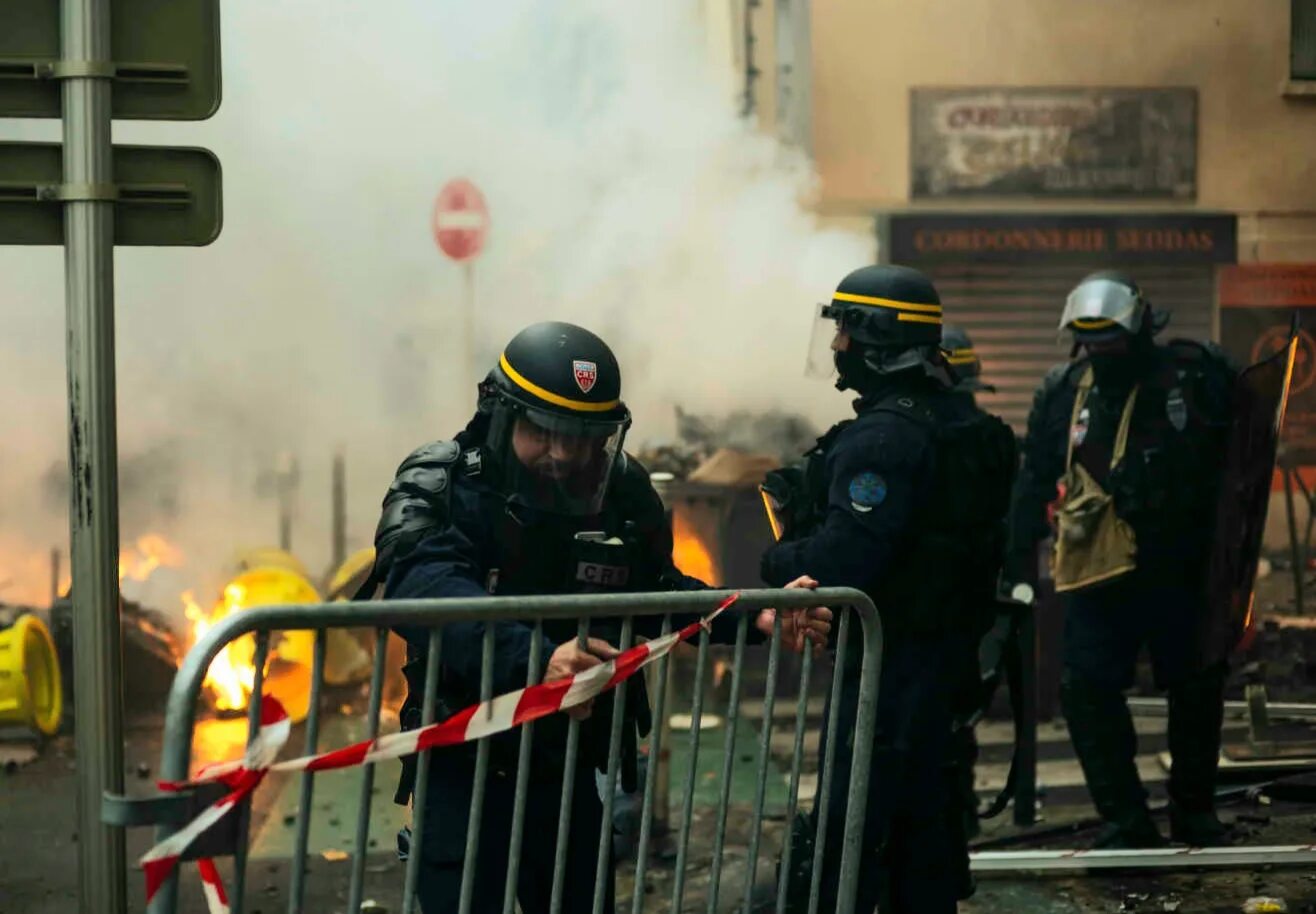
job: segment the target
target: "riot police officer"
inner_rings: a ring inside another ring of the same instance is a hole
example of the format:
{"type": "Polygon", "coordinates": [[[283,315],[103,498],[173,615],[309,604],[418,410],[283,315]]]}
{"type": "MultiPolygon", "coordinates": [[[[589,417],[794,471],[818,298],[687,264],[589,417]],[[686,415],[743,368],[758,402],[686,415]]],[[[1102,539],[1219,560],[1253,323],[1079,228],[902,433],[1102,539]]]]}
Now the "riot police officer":
{"type": "Polygon", "coordinates": [[[1148,644],[1157,685],[1168,690],[1172,839],[1197,846],[1220,843],[1226,834],[1214,811],[1214,786],[1219,747],[1225,665],[1195,656],[1196,635],[1205,615],[1205,573],[1228,431],[1232,369],[1213,345],[1182,340],[1159,344],[1154,339],[1168,318],[1154,309],[1135,280],[1122,272],[1104,271],[1085,277],[1069,295],[1059,326],[1073,335],[1075,360],[1052,369],[1036,396],[1028,422],[1023,464],[1012,510],[1010,578],[1031,586],[1037,578],[1036,544],[1050,533],[1046,507],[1056,499],[1058,481],[1063,491],[1055,511],[1056,535],[1051,575],[1066,607],[1061,703],[1094,805],[1107,823],[1096,844],[1103,847],[1150,847],[1165,843],[1150,815],[1135,763],[1136,736],[1122,691],[1132,684],[1138,651],[1148,644]]]}
{"type": "MultiPolygon", "coordinates": [[[[762,557],[762,577],[777,585],[807,574],[825,586],[852,586],[870,594],[881,615],[884,644],[864,841],[864,854],[876,864],[862,866],[856,911],[939,913],[956,910],[956,857],[947,826],[944,763],[951,730],[951,700],[965,631],[976,624],[970,617],[992,602],[1000,558],[991,547],[1007,507],[1015,460],[1014,437],[1000,421],[977,410],[952,393],[953,376],[941,352],[942,308],[933,283],[914,269],[883,265],[860,268],[845,277],[822,312],[820,329],[832,336],[838,389],[856,391],[855,418],[839,423],[820,439],[801,466],[777,474],[764,487],[782,510],[782,538],[762,557]]],[[[835,908],[852,741],[837,746],[819,911],[835,908]]],[[[845,665],[837,734],[852,736],[859,696],[859,655],[836,658],[845,665]]]]}
{"type": "MultiPolygon", "coordinates": [[[[956,684],[952,696],[952,730],[946,767],[948,828],[957,857],[958,898],[965,899],[972,896],[977,888],[970,870],[969,843],[980,831],[974,769],[979,752],[974,726],[990,696],[984,684],[984,672],[979,657],[981,640],[995,621],[993,608],[983,606],[983,611],[971,617],[978,625],[967,628],[960,643],[960,657],[953,674],[956,684]]],[[[983,380],[981,360],[968,333],[958,326],[945,324],[942,329],[942,351],[954,377],[953,394],[975,410],[980,409],[976,399],[979,392],[995,392],[995,387],[983,380]]],[[[1004,533],[992,539],[993,547],[1004,551],[1004,533]]],[[[1007,623],[1004,627],[1007,635],[1010,629],[1007,623]]]]}
{"type": "MultiPolygon", "coordinates": [[[[621,398],[621,373],[611,349],[593,333],[569,323],[535,323],[511,339],[480,391],[478,412],[456,440],[430,443],[406,458],[386,496],[376,539],[376,579],[386,579],[385,597],[404,598],[566,593],[605,588],[633,591],[703,588],[705,584],[678,572],[671,558],[672,536],[661,504],[644,469],[622,449],[632,417],[621,398]]],[[[471,744],[438,751],[432,757],[423,847],[409,849],[422,855],[419,897],[425,914],[457,911],[474,774],[475,746],[471,744]]],[[[551,894],[566,726],[559,714],[536,723],[517,896],[525,913],[547,911],[551,894]]],[[[612,692],[574,714],[585,718],[575,779],[563,911],[590,910],[602,809],[593,778],[594,768],[606,766],[612,692]]],[[[492,738],[474,891],[474,912],[501,912],[520,735],[515,730],[492,738]]],[[[446,623],[443,633],[439,700],[441,718],[479,700],[483,622],[446,623]]],[[[543,623],[544,681],[565,678],[616,655],[618,625],[595,621],[587,649],[577,645],[575,619],[543,623]]],[[[494,695],[524,687],[534,629],[525,623],[495,621],[494,695]]],[[[421,628],[400,628],[408,644],[409,696],[403,710],[403,726],[416,726],[429,632],[421,628]]],[[[628,692],[622,761],[635,762],[635,739],[648,728],[648,710],[641,679],[628,692]]],[[[828,610],[817,609],[782,620],[787,643],[800,646],[804,627],[825,640],[828,610]]],[[[714,640],[734,640],[735,621],[724,616],[714,623],[714,640]]],[[[399,789],[399,803],[409,800],[415,768],[408,766],[399,789]]],[[[658,619],[638,618],[635,627],[640,634],[657,635],[658,619]]],[[[755,619],[758,632],[771,633],[773,616],[768,610],[755,619]]],[[[608,879],[606,910],[612,911],[612,884],[608,879]]]]}
{"type": "Polygon", "coordinates": [[[967,331],[955,325],[947,324],[943,326],[941,348],[954,376],[953,391],[977,407],[976,395],[980,392],[995,392],[995,386],[984,381],[982,377],[982,362],[967,331]]]}

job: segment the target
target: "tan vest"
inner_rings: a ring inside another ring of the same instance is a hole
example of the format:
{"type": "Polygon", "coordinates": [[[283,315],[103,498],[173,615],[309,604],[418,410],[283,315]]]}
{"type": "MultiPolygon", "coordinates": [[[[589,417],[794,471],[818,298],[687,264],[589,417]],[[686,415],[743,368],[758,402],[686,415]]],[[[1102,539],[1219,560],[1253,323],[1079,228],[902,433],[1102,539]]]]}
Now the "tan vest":
{"type": "MultiPolygon", "coordinates": [[[[1074,591],[1115,579],[1132,571],[1136,566],[1137,547],[1135,533],[1130,525],[1116,514],[1113,500],[1082,464],[1074,462],[1074,428],[1093,387],[1093,370],[1088,366],[1080,381],[1068,431],[1069,437],[1065,473],[1061,481],[1065,494],[1055,514],[1057,529],[1051,565],[1056,592],[1074,591]]],[[[1114,469],[1123,459],[1139,387],[1135,385],[1125,402],[1113,449],[1110,468],[1114,469]]]]}

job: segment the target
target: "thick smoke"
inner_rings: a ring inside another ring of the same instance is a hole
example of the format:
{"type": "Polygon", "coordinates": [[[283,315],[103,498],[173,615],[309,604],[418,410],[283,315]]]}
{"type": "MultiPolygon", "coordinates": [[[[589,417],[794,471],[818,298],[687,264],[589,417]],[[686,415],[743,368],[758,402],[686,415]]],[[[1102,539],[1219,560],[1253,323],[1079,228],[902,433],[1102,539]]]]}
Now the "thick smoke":
{"type": "MultiPolygon", "coordinates": [[[[845,271],[871,258],[871,238],[818,230],[801,203],[813,190],[807,164],[742,121],[711,62],[696,0],[653,4],[504,2],[495,4],[394,0],[386,4],[289,1],[229,4],[223,9],[224,102],[214,120],[200,124],[115,124],[115,141],[208,145],[224,167],[225,227],[217,243],[205,249],[119,249],[117,257],[118,390],[125,540],[151,530],[175,539],[191,561],[175,578],[210,589],[232,549],[277,538],[276,507],[267,481],[281,454],[297,454],[303,478],[293,547],[317,573],[328,561],[329,464],[335,448],[348,455],[350,546],[368,545],[379,498],[401,456],[425,440],[452,434],[471,410],[475,378],[459,376],[463,271],[439,255],[428,229],[433,195],[449,177],[469,176],[487,195],[493,223],[489,246],[475,266],[476,364],[486,367],[510,334],[534,319],[564,319],[595,329],[617,349],[636,421],[633,444],[673,435],[675,404],[701,414],[774,408],[804,411],[822,425],[845,408],[845,398],[801,375],[813,306],[845,271]]],[[[66,455],[62,259],[60,250],[0,248],[4,329],[0,343],[0,600],[45,602],[48,548],[67,539],[58,467],[66,455]]],[[[55,138],[54,125],[3,122],[7,138],[55,138]]]]}

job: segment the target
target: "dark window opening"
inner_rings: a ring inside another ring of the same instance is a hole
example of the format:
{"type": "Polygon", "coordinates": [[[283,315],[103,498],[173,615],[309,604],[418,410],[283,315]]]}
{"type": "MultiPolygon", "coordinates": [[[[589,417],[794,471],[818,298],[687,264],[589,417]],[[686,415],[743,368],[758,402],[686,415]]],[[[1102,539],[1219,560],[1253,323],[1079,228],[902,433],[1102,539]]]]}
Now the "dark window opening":
{"type": "Polygon", "coordinates": [[[1316,80],[1316,0],[1291,0],[1291,53],[1290,78],[1296,80],[1316,80]]]}

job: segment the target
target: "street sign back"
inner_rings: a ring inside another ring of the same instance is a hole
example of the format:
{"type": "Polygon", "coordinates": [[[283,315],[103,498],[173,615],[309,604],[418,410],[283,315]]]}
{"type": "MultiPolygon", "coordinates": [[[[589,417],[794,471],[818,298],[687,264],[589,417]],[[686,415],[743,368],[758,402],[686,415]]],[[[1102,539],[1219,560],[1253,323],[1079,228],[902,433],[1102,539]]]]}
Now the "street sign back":
{"type": "Polygon", "coordinates": [[[110,188],[82,189],[63,187],[62,146],[54,143],[0,142],[0,244],[55,245],[64,244],[64,207],[61,201],[69,194],[115,190],[114,237],[115,246],[205,246],[217,238],[222,222],[221,170],[217,158],[207,149],[183,147],[117,146],[113,148],[114,185],[110,188]]]}
{"type": "MultiPolygon", "coordinates": [[[[111,54],[114,67],[112,117],[116,119],[203,120],[213,115],[220,102],[219,0],[111,0],[111,54]]],[[[60,3],[55,0],[0,0],[0,117],[53,118],[61,116],[61,82],[60,3]]]]}

